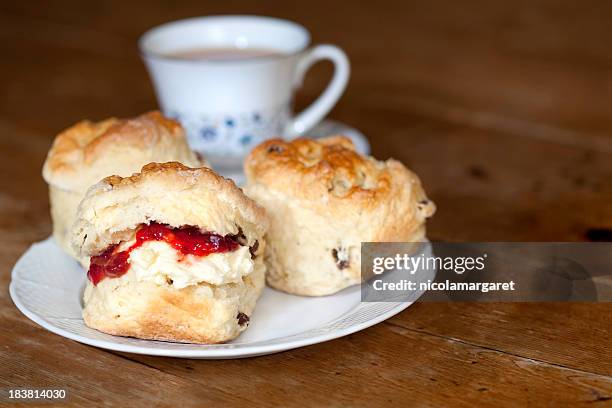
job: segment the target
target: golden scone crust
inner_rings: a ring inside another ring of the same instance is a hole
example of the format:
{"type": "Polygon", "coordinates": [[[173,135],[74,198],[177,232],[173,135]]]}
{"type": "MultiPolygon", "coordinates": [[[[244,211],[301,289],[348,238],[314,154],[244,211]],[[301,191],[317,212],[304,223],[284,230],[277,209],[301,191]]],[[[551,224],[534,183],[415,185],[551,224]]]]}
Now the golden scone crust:
{"type": "Polygon", "coordinates": [[[80,122],[64,131],[57,136],[48,154],[43,169],[43,177],[49,184],[62,189],[83,191],[104,177],[115,174],[128,175],[136,171],[146,163],[153,162],[178,161],[189,166],[199,167],[202,163],[189,148],[185,138],[184,131],[180,124],[174,120],[164,117],[159,111],[152,111],[131,119],[120,119],[112,118],[94,123],[86,120],[80,122]]]}
{"type": "Polygon", "coordinates": [[[262,238],[267,228],[268,222],[264,210],[248,197],[231,180],[223,178],[208,168],[190,168],[176,162],[146,164],[140,172],[129,177],[111,176],[104,179],[90,188],[78,208],[77,219],[72,230],[73,248],[82,256],[92,256],[104,251],[109,245],[128,239],[138,225],[155,221],[177,227],[188,225],[223,235],[230,234],[244,234],[249,245],[262,238]]]}
{"type": "Polygon", "coordinates": [[[152,162],[178,161],[188,166],[195,167],[206,165],[205,161],[199,158],[189,148],[182,128],[178,122],[164,117],[161,113],[154,111],[129,119],[119,119],[113,118],[98,122],[82,121],[59,134],[55,139],[43,167],[43,177],[49,183],[51,211],[53,222],[53,235],[62,248],[72,256],[76,256],[71,247],[69,233],[75,218],[78,205],[88,188],[107,176],[115,174],[126,176],[138,171],[143,165],[152,162]]]}
{"type": "Polygon", "coordinates": [[[245,160],[245,171],[248,183],[245,191],[267,210],[272,223],[267,238],[268,283],[272,286],[291,293],[310,295],[326,295],[360,282],[360,242],[417,241],[425,240],[425,220],[435,212],[434,202],[428,200],[417,176],[398,161],[392,159],[381,161],[359,154],[350,140],[342,135],[315,140],[302,138],[289,142],[277,139],[267,141],[256,147],[245,160]]]}

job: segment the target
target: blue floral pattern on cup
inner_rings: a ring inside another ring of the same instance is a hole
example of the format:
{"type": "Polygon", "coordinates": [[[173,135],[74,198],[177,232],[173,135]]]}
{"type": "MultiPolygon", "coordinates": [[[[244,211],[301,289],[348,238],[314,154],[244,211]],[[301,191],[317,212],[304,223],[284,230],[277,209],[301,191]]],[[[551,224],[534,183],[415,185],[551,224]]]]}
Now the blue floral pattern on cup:
{"type": "Polygon", "coordinates": [[[206,156],[212,152],[217,156],[230,156],[243,155],[256,145],[267,139],[274,137],[282,137],[283,125],[288,121],[290,114],[289,104],[284,104],[280,107],[264,111],[254,111],[229,114],[209,115],[173,110],[166,111],[167,115],[180,121],[185,129],[189,143],[192,149],[206,156]]]}

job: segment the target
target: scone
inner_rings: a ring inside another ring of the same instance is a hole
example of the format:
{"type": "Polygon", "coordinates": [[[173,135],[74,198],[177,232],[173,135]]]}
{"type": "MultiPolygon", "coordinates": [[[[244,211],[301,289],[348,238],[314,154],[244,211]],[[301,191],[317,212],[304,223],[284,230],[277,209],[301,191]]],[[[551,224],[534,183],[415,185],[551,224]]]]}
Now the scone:
{"type": "Polygon", "coordinates": [[[425,240],[425,220],[435,212],[435,206],[426,196],[417,176],[396,160],[381,161],[358,154],[349,138],[336,136],[317,140],[301,138],[288,143],[279,139],[266,141],[251,152],[244,163],[247,182],[246,193],[266,209],[270,220],[270,228],[266,237],[267,282],[270,286],[289,293],[316,296],[331,294],[361,281],[360,262],[361,242],[412,242],[425,240]]]}
{"type": "Polygon", "coordinates": [[[263,256],[265,245],[263,237],[267,227],[265,212],[242,192],[232,181],[223,178],[207,168],[193,169],[174,162],[161,164],[152,163],[143,167],[141,173],[126,178],[110,176],[90,188],[80,205],[72,233],[74,249],[83,257],[90,257],[87,286],[85,290],[83,317],[88,326],[109,334],[149,339],[198,343],[217,343],[233,339],[247,327],[256,302],[265,284],[263,256]]]}
{"type": "Polygon", "coordinates": [[[62,248],[71,255],[75,256],[70,245],[69,231],[74,221],[78,205],[88,188],[107,176],[114,175],[127,176],[138,171],[144,165],[151,162],[177,161],[192,167],[199,167],[205,164],[189,149],[182,126],[176,121],[166,118],[161,113],[154,111],[132,119],[109,119],[99,122],[82,121],[59,134],[55,139],[43,167],[43,177],[49,185],[51,212],[53,224],[53,235],[62,248]]]}

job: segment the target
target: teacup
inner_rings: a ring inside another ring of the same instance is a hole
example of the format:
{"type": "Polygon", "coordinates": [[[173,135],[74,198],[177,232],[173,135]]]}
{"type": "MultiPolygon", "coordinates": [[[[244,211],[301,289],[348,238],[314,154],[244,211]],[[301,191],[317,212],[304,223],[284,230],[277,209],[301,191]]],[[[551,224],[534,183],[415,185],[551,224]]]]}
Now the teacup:
{"type": "Polygon", "coordinates": [[[240,162],[253,146],[268,138],[281,136],[291,138],[305,133],[324,118],[336,103],[346,87],[350,72],[350,65],[344,52],[334,45],[319,45],[309,48],[310,36],[308,31],[300,25],[286,20],[256,16],[213,16],[194,18],[167,23],[150,30],[140,38],[139,47],[153,82],[161,109],[169,116],[177,118],[186,129],[190,145],[193,149],[202,153],[215,165],[225,167],[240,166],[240,162]],[[328,59],[335,65],[333,78],[325,90],[308,108],[294,116],[292,112],[293,95],[310,66],[318,61],[328,59]]]}

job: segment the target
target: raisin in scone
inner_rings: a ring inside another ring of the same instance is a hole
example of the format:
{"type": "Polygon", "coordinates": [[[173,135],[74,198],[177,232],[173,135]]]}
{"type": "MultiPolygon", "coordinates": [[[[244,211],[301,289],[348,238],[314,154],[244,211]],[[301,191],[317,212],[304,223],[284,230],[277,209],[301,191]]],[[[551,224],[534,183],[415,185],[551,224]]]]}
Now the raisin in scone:
{"type": "Polygon", "coordinates": [[[379,161],[359,154],[350,140],[340,135],[316,140],[303,138],[288,142],[279,139],[266,141],[251,152],[245,163],[247,182],[246,193],[266,209],[271,223],[266,238],[267,281],[270,286],[289,293],[316,296],[332,294],[349,286],[360,283],[360,247],[362,242],[414,242],[425,240],[425,220],[435,212],[435,205],[426,196],[417,176],[396,160],[379,161]]]}
{"type": "Polygon", "coordinates": [[[83,319],[88,326],[109,334],[149,339],[199,343],[216,343],[231,340],[244,331],[265,283],[264,242],[267,221],[264,210],[247,197],[232,181],[223,178],[207,168],[192,169],[177,163],[152,163],[142,168],[142,172],[126,178],[111,176],[92,186],[79,206],[72,234],[74,250],[83,257],[89,257],[88,282],[84,295],[83,319]]]}
{"type": "Polygon", "coordinates": [[[57,136],[47,156],[43,169],[43,177],[49,185],[51,212],[53,223],[53,234],[56,240],[67,253],[75,257],[70,244],[69,232],[75,218],[77,207],[89,187],[107,176],[113,175],[128,176],[138,171],[147,163],[177,161],[191,167],[199,167],[206,164],[191,151],[187,143],[183,129],[179,123],[164,117],[160,112],[150,112],[131,119],[109,119],[99,122],[82,121],[64,131],[57,136]]]}

